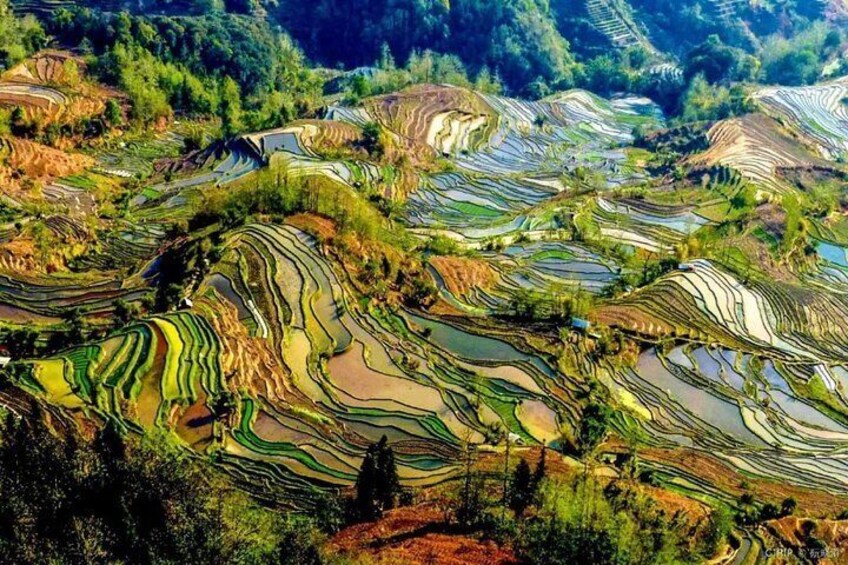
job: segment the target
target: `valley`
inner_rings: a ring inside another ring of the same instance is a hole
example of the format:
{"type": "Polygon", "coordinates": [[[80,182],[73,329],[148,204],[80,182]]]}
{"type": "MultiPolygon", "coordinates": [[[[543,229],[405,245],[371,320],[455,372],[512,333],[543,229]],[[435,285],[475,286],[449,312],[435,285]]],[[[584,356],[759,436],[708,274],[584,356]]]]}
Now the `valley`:
{"type": "MultiPolygon", "coordinates": [[[[837,70],[803,84],[707,79],[709,70],[687,77],[702,61],[668,50],[669,39],[645,13],[663,2],[608,0],[554,3],[551,18],[579,19],[622,54],[641,48],[653,64],[629,68],[632,89],[594,88],[590,79],[552,81],[530,92],[510,86],[513,75],[457,79],[448,55],[414,54],[406,68],[389,61],[353,70],[308,67],[299,49],[253,20],[275,12],[269,2],[234,16],[238,30],[261,29],[255,44],[273,51],[272,65],[235,80],[206,61],[166,54],[187,52],[191,25],[208,32],[233,65],[245,54],[220,21],[195,5],[115,7],[65,12],[61,2],[15,2],[1,14],[23,28],[53,10],[60,14],[0,76],[0,370],[0,405],[10,421],[44,420],[54,435],[92,439],[107,428],[126,438],[164,437],[177,452],[280,515],[313,516],[332,501],[359,496],[364,462],[389,445],[404,507],[330,528],[321,550],[367,562],[458,563],[463,552],[499,563],[558,562],[527,541],[553,515],[567,522],[596,504],[591,520],[618,515],[636,529],[650,522],[675,535],[673,557],[624,557],[596,562],[765,563],[776,549],[826,548],[832,563],[844,563],[848,501],[848,167],[848,85],[842,44],[831,49],[837,70]],[[549,473],[525,507],[506,501],[520,460],[549,473]],[[682,85],[675,99],[641,82],[661,75],[682,85]],[[462,514],[479,479],[479,521],[462,514]],[[443,68],[419,80],[417,64],[443,68]],[[90,32],[107,25],[115,43],[90,32]]],[[[705,2],[712,21],[739,22],[751,36],[770,19],[744,2],[705,2]]],[[[577,59],[590,50],[590,31],[574,38],[577,59]]],[[[821,12],[839,29],[838,9],[822,3],[821,12]]],[[[732,49],[715,38],[693,50],[732,49]]]]}

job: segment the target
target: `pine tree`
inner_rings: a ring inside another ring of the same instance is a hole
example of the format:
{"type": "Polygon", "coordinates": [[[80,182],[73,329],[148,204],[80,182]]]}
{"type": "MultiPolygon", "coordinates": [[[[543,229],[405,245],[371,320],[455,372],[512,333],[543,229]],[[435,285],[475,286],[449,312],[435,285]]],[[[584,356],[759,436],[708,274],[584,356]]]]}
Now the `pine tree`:
{"type": "Polygon", "coordinates": [[[546,447],[547,446],[543,445],[541,454],[535,470],[532,481],[533,486],[534,490],[538,490],[540,486],[542,481],[546,475],[546,447]]]}
{"type": "Polygon", "coordinates": [[[367,451],[357,479],[357,493],[355,503],[356,511],[360,520],[373,520],[379,518],[385,510],[389,510],[395,507],[400,490],[400,484],[393,452],[389,446],[387,437],[383,436],[379,442],[370,446],[367,451]]]}
{"type": "Polygon", "coordinates": [[[392,449],[387,444],[387,438],[384,434],[377,446],[377,497],[381,510],[388,510],[395,507],[397,498],[400,492],[400,484],[395,461],[392,449]]]}
{"type": "Polygon", "coordinates": [[[376,504],[377,480],[377,464],[374,454],[373,446],[371,446],[366,453],[357,479],[356,490],[357,491],[355,505],[359,519],[364,520],[372,520],[378,517],[378,509],[376,504]]]}
{"type": "Polygon", "coordinates": [[[515,512],[516,517],[520,518],[531,503],[534,497],[535,489],[533,478],[530,467],[526,460],[522,459],[517,466],[514,472],[511,485],[510,504],[510,508],[515,512]]]}

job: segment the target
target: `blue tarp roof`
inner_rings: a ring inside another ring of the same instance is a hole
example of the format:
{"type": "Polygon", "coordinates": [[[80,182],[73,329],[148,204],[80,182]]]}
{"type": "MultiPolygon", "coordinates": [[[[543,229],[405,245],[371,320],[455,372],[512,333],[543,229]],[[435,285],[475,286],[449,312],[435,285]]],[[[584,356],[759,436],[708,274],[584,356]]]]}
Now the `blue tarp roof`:
{"type": "Polygon", "coordinates": [[[571,323],[572,327],[583,330],[587,330],[590,326],[590,322],[587,320],[579,318],[572,318],[571,323]]]}

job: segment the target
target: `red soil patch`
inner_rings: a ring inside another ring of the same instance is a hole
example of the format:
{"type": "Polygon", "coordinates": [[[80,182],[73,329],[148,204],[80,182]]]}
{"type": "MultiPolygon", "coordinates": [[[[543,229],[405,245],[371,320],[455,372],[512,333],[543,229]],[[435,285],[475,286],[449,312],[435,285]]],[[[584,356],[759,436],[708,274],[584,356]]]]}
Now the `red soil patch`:
{"type": "Polygon", "coordinates": [[[334,238],[337,233],[335,222],[327,218],[308,213],[300,213],[290,217],[286,221],[288,224],[305,232],[315,236],[320,240],[325,241],[334,238]]]}
{"type": "Polygon", "coordinates": [[[344,530],[331,539],[328,546],[331,551],[344,555],[354,556],[366,556],[375,564],[441,565],[464,565],[482,563],[489,565],[511,565],[520,563],[512,552],[499,546],[490,540],[483,541],[474,538],[450,533],[443,528],[444,516],[433,504],[402,508],[389,512],[379,521],[352,526],[344,530]]]}
{"type": "Polygon", "coordinates": [[[448,290],[455,296],[462,296],[470,292],[475,288],[487,289],[492,287],[496,282],[497,274],[487,262],[468,258],[439,256],[431,258],[430,263],[439,273],[442,277],[448,290]]]}
{"type": "Polygon", "coordinates": [[[221,349],[220,360],[223,373],[236,382],[224,384],[231,388],[247,388],[264,397],[282,400],[286,399],[287,383],[287,374],[283,367],[277,360],[268,340],[252,337],[239,319],[237,308],[226,300],[210,301],[204,299],[199,306],[207,313],[206,317],[219,337],[221,349]]]}
{"type": "Polygon", "coordinates": [[[68,153],[43,145],[23,139],[5,137],[0,139],[0,183],[5,189],[19,187],[23,178],[48,182],[53,179],[78,173],[94,165],[94,160],[86,155],[68,153]]]}

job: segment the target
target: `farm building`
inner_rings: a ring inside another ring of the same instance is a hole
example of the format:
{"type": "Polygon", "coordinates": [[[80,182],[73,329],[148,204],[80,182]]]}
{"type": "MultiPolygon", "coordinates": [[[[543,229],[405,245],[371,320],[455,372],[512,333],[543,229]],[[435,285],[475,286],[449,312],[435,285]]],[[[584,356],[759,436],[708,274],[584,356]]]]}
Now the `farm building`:
{"type": "Polygon", "coordinates": [[[572,329],[576,330],[583,333],[588,333],[591,328],[591,323],[587,320],[580,318],[574,317],[571,321],[571,325],[572,329]]]}

